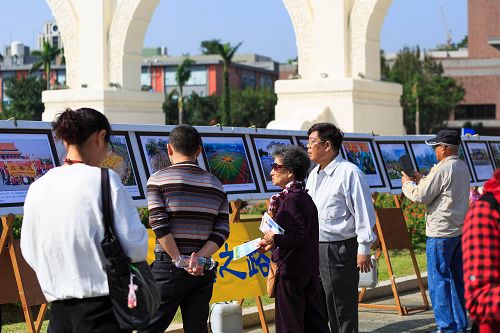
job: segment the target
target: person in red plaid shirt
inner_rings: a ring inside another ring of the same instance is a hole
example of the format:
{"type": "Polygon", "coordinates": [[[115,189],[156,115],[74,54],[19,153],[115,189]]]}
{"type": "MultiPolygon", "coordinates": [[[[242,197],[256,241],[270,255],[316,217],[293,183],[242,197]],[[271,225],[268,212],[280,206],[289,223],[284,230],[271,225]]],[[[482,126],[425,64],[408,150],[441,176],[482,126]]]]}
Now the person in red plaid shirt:
{"type": "Polygon", "coordinates": [[[495,172],[494,177],[485,183],[483,195],[468,212],[465,221],[462,239],[466,305],[471,317],[475,322],[473,332],[489,333],[500,332],[500,203],[500,169],[495,172]]]}

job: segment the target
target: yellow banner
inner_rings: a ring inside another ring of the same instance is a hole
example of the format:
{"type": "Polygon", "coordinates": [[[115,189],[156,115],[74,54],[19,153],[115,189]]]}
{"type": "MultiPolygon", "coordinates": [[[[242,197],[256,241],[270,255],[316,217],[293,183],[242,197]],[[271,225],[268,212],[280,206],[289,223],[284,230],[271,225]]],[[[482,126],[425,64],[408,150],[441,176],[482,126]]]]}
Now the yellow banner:
{"type": "Polygon", "coordinates": [[[10,175],[15,177],[20,176],[24,176],[35,177],[36,175],[35,171],[31,165],[21,165],[7,162],[6,165],[10,175]]]}
{"type": "MultiPolygon", "coordinates": [[[[260,222],[231,223],[230,236],[228,240],[218,252],[212,257],[219,262],[213,296],[211,302],[227,301],[258,296],[262,296],[266,294],[266,279],[268,274],[270,258],[269,253],[263,254],[256,252],[238,260],[233,260],[233,247],[262,236],[262,234],[259,228],[260,222]]],[[[151,229],[148,229],[149,235],[148,263],[154,261],[154,254],[155,236],[151,229]]]]}

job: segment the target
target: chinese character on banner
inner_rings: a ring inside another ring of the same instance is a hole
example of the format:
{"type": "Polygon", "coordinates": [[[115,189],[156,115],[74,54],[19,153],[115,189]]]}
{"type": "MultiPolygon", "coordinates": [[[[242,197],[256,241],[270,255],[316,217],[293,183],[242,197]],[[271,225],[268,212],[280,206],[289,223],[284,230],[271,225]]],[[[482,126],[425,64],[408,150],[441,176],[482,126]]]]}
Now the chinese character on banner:
{"type": "Polygon", "coordinates": [[[238,271],[228,268],[229,264],[232,262],[233,258],[233,251],[228,249],[228,245],[226,242],[224,246],[224,251],[219,253],[219,257],[222,259],[227,257],[226,261],[224,263],[219,269],[219,273],[222,278],[224,278],[224,272],[228,271],[227,272],[243,280],[246,279],[247,273],[245,272],[238,271]]]}
{"type": "Polygon", "coordinates": [[[248,269],[249,277],[251,277],[259,273],[259,270],[263,277],[267,277],[269,270],[270,258],[264,254],[261,253],[257,251],[255,251],[248,255],[246,260],[248,265],[248,269]]]}

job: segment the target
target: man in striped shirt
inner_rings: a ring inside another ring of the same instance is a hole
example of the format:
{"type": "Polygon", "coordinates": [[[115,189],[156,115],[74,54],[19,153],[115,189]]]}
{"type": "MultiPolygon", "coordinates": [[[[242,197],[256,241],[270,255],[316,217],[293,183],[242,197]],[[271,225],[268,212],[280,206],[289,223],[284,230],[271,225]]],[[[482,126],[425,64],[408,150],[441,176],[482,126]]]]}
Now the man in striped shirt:
{"type": "Polygon", "coordinates": [[[172,130],[169,137],[168,152],[172,165],[153,174],[147,182],[147,195],[149,215],[149,223],[156,236],[155,259],[151,268],[160,289],[162,302],[159,309],[152,319],[147,329],[139,332],[163,333],[170,324],[179,306],[182,312],[184,332],[207,332],[208,311],[216,272],[212,270],[204,270],[198,263],[197,257],[211,257],[224,243],[229,235],[228,201],[222,185],[215,176],[199,167],[196,163],[197,158],[201,151],[201,138],[196,129],[187,125],[180,125],[172,130]],[[191,264],[190,268],[177,268],[174,263],[181,255],[191,255],[191,264]]]}

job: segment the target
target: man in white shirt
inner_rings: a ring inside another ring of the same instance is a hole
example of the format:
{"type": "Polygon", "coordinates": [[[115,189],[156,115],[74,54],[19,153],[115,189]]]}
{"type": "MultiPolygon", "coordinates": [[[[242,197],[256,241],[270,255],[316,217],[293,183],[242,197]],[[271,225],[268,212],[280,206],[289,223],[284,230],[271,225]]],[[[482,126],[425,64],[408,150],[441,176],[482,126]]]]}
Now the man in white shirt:
{"type": "Polygon", "coordinates": [[[343,133],[334,125],[330,123],[319,123],[312,126],[308,132],[308,154],[311,160],[318,164],[310,173],[306,187],[318,209],[319,225],[320,275],[326,299],[326,305],[332,332],[347,333],[358,333],[358,292],[359,270],[366,272],[371,271],[370,248],[376,237],[372,229],[375,224],[375,213],[369,187],[362,172],[353,164],[343,159],[340,152],[343,137],[343,133]]]}

